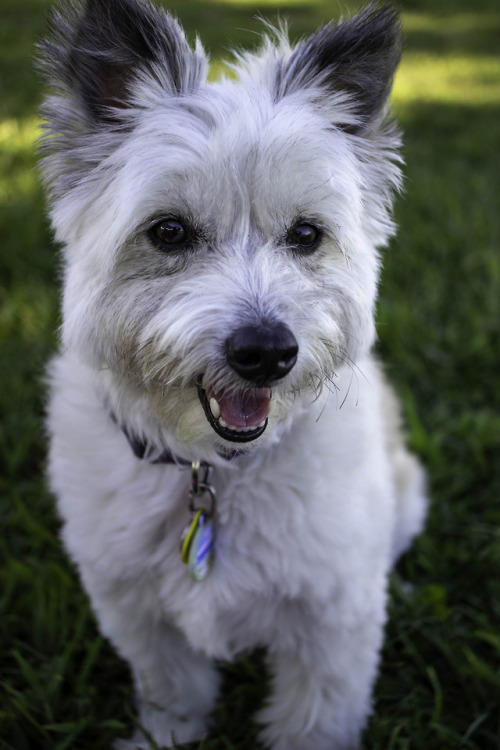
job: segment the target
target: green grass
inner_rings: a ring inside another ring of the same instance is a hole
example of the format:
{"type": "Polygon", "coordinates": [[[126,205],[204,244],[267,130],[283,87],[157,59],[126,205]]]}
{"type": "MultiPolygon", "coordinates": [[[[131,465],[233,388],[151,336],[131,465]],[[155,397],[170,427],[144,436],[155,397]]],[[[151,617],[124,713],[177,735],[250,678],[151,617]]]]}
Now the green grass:
{"type": "MultiPolygon", "coordinates": [[[[432,505],[426,532],[400,564],[392,582],[387,638],[375,694],[375,713],[364,736],[364,750],[492,750],[500,748],[500,456],[499,320],[500,300],[500,127],[500,9],[496,0],[402,0],[408,49],[395,86],[395,106],[405,131],[406,196],[398,202],[399,235],[386,253],[379,311],[379,352],[404,401],[411,443],[428,467],[432,505]]],[[[0,9],[0,424],[0,750],[105,750],[115,737],[129,733],[133,725],[133,701],[128,671],[100,636],[86,598],[58,540],[58,522],[43,477],[46,446],[43,428],[43,367],[56,345],[58,260],[50,236],[42,192],[34,170],[39,87],[31,63],[33,41],[43,31],[46,0],[3,0],[0,9]]],[[[225,689],[215,711],[215,730],[208,740],[191,750],[253,750],[257,747],[251,713],[264,697],[267,679],[260,654],[225,670],[225,689]]],[[[197,29],[217,59],[232,42],[254,45],[257,6],[247,0],[177,1],[173,5],[192,36],[197,29]]],[[[296,36],[309,32],[337,11],[337,4],[323,0],[263,2],[257,7],[267,16],[287,15],[296,36]]],[[[355,4],[343,0],[341,9],[349,11],[355,4]]]]}

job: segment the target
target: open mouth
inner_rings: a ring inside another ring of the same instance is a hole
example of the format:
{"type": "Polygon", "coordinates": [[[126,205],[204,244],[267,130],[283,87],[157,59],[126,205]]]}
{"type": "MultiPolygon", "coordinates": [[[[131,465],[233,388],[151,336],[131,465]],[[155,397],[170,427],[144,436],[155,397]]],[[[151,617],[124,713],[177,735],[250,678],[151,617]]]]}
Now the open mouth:
{"type": "Polygon", "coordinates": [[[198,394],[208,421],[216,433],[225,440],[238,443],[250,442],[261,436],[267,427],[271,396],[271,390],[267,388],[256,388],[240,394],[225,394],[221,392],[216,393],[212,388],[204,389],[198,384],[198,394]]]}

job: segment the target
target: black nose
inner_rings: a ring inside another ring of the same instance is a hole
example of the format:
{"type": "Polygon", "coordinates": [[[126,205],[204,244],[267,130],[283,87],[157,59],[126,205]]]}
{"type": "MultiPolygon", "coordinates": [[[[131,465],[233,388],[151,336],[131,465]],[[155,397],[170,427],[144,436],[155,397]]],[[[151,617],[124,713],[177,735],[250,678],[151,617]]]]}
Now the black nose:
{"type": "Polygon", "coordinates": [[[226,351],[228,363],[241,377],[258,385],[263,385],[282,378],[289,373],[297,361],[298,345],[294,335],[286,325],[280,322],[270,324],[260,325],[247,325],[236,330],[226,341],[226,351]]]}

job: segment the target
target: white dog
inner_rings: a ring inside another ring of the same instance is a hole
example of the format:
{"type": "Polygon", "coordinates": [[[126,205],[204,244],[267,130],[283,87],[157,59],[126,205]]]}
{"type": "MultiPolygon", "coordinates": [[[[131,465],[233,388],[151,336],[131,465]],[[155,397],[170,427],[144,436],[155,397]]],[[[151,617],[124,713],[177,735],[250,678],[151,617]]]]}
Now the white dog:
{"type": "MultiPolygon", "coordinates": [[[[387,118],[387,98],[400,55],[400,23],[393,9],[372,7],[350,20],[326,27],[293,49],[284,31],[270,32],[259,53],[238,55],[230,79],[207,83],[207,59],[199,42],[192,50],[175,20],[163,11],[138,0],[88,0],[84,6],[69,4],[56,14],[43,53],[52,91],[45,104],[44,172],[49,189],[55,234],[64,247],[62,352],[52,365],[50,478],[64,523],[64,541],[80,572],[103,631],[131,666],[137,689],[140,722],[160,746],[202,738],[220,683],[213,659],[230,660],[247,649],[266,647],[273,691],[258,717],[264,745],[275,750],[353,750],[368,717],[384,627],[388,570],[422,526],[426,506],[423,471],[403,445],[396,401],[370,351],[374,338],[374,309],[380,265],[378,251],[392,234],[391,203],[400,182],[398,129],[387,118]]],[[[139,732],[121,748],[149,747],[146,737],[139,732]]]]}

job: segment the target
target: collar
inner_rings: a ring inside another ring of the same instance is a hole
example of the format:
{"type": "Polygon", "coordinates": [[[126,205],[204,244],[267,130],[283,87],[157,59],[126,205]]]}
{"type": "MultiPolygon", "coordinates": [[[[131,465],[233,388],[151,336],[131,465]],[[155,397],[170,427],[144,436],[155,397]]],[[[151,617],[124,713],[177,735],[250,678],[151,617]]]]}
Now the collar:
{"type": "Polygon", "coordinates": [[[130,435],[123,426],[122,430],[125,435],[134,454],[138,459],[145,460],[152,464],[172,464],[182,466],[191,466],[192,462],[174,455],[169,450],[165,449],[160,455],[151,458],[151,448],[147,441],[141,439],[134,435],[130,435]]]}
{"type": "MultiPolygon", "coordinates": [[[[167,464],[185,467],[192,466],[192,461],[187,460],[173,454],[169,449],[164,449],[159,455],[157,449],[148,440],[138,436],[125,424],[120,423],[115,414],[111,410],[110,417],[114,424],[120,428],[127,440],[133,453],[138,459],[146,461],[151,464],[167,464]]],[[[229,461],[241,455],[240,451],[234,450],[235,451],[220,453],[219,455],[229,461]]]]}

